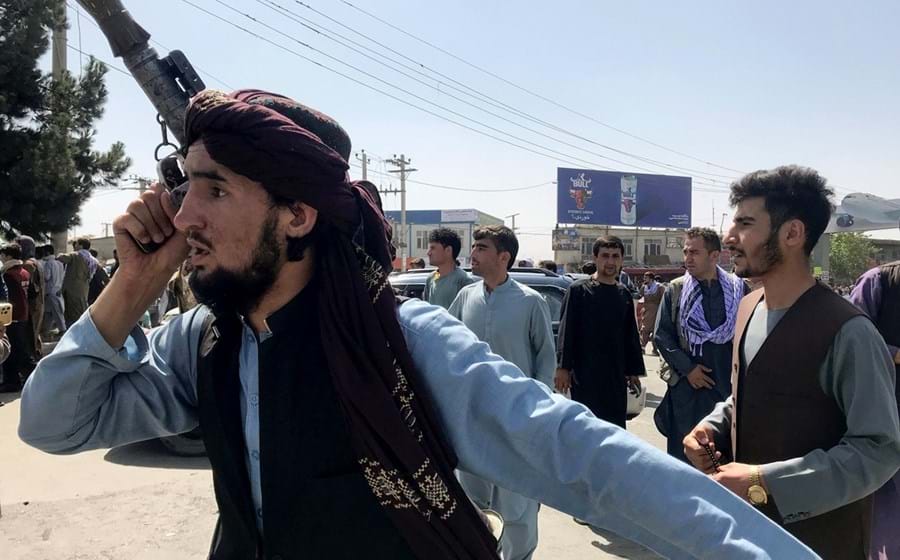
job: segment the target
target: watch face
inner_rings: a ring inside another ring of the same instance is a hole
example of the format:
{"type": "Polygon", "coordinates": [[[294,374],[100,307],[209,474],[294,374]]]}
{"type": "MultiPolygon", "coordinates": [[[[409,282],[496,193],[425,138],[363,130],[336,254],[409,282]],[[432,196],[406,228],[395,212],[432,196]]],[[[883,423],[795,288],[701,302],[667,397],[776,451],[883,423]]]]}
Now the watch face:
{"type": "Polygon", "coordinates": [[[767,496],[765,491],[762,487],[758,486],[751,486],[748,490],[748,497],[751,503],[755,505],[761,505],[767,503],[767,496]]]}

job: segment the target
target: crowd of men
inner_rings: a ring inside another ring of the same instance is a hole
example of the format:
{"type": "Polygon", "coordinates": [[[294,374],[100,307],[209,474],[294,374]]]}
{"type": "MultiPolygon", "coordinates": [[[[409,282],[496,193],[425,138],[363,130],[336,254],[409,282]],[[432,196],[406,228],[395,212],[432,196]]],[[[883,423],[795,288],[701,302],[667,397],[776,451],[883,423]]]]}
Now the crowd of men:
{"type": "MultiPolygon", "coordinates": [[[[537,512],[543,503],[675,558],[856,558],[897,556],[897,534],[884,521],[897,514],[900,437],[896,392],[900,315],[900,264],[879,269],[860,281],[860,310],[814,281],[808,259],[832,211],[826,182],[812,170],[791,166],[749,174],[731,187],[736,219],[724,241],[734,256],[733,272],[716,265],[723,241],[712,231],[696,228],[685,233],[686,275],[667,286],[648,276],[639,288],[622,275],[623,242],[609,235],[594,242],[592,275],[569,286],[555,346],[548,302],[508,274],[519,253],[515,233],[501,225],[476,230],[471,255],[473,278],[458,268],[461,240],[449,229],[431,233],[428,255],[432,265],[422,303],[394,297],[387,282],[393,259],[390,230],[374,185],[347,179],[350,138],[335,121],[288,98],[252,89],[229,94],[207,90],[192,100],[186,119],[188,191],[179,209],[158,184],[115,220],[119,271],[89,309],[66,323],[68,344],[43,359],[23,389],[19,436],[47,453],[70,453],[202,429],[220,511],[210,554],[211,559],[264,557],[528,559],[537,545],[537,512]],[[669,388],[655,417],[668,439],[669,457],[625,431],[627,392],[640,386],[648,341],[662,355],[669,388]],[[185,275],[193,298],[180,304],[191,309],[148,333],[133,327],[166,285],[183,296],[185,275]],[[485,520],[482,509],[496,509],[506,521],[502,537],[485,520]],[[155,253],[143,253],[129,238],[162,245],[155,253]],[[635,296],[645,299],[641,318],[635,314],[635,296]]],[[[67,263],[93,270],[79,250],[67,263]]]]}
{"type": "Polygon", "coordinates": [[[51,244],[37,246],[31,236],[19,236],[13,242],[0,247],[3,281],[0,285],[0,300],[12,303],[12,322],[4,328],[9,348],[9,355],[0,369],[0,392],[18,391],[41,358],[43,341],[61,336],[70,324],[76,321],[99,295],[109,280],[109,275],[99,262],[88,238],[80,238],[73,243],[73,252],[55,255],[51,244]]]}
{"type": "MultiPolygon", "coordinates": [[[[538,311],[540,296],[506,275],[506,268],[515,262],[518,244],[512,231],[500,225],[475,231],[471,271],[482,280],[476,283],[456,265],[461,241],[451,229],[434,230],[427,255],[436,270],[428,278],[423,298],[449,310],[503,358],[517,364],[526,375],[546,383],[549,370],[555,366],[554,388],[588,407],[596,417],[626,428],[626,391],[645,374],[642,353],[649,341],[661,355],[667,390],[653,417],[659,430],[667,439],[667,453],[708,473],[826,557],[851,558],[870,548],[874,559],[900,555],[900,539],[889,530],[900,522],[900,491],[896,474],[900,451],[896,419],[890,412],[897,408],[895,366],[900,360],[896,344],[900,317],[894,316],[900,303],[897,279],[900,263],[875,268],[859,279],[847,305],[840,294],[813,279],[808,258],[830,215],[829,191],[816,173],[793,167],[748,176],[734,186],[735,224],[724,239],[735,255],[733,273],[718,265],[723,239],[709,227],[686,230],[683,246],[686,273],[665,286],[649,271],[636,291],[643,304],[639,317],[635,314],[632,291],[622,280],[623,243],[615,236],[596,240],[590,277],[571,284],[563,302],[557,362],[549,363],[540,353],[551,318],[538,311]],[[793,218],[797,231],[787,231],[783,248],[777,232],[793,218]],[[890,479],[873,497],[868,479],[890,479]],[[743,384],[741,422],[735,415],[735,396],[743,384]],[[794,190],[787,198],[778,188],[794,190]]],[[[460,472],[464,487],[479,506],[496,509],[515,526],[503,536],[504,558],[527,559],[537,544],[537,503],[460,472]]],[[[542,260],[540,267],[555,271],[556,264],[542,260]]]]}

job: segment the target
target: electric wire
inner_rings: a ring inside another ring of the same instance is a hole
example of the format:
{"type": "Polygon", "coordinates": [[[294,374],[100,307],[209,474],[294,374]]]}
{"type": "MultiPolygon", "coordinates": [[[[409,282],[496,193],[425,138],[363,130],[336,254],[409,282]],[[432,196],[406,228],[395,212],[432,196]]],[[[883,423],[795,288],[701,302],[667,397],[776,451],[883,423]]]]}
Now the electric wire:
{"type": "MultiPolygon", "coordinates": [[[[503,130],[478,121],[464,114],[441,105],[401,87],[312,46],[260,20],[251,14],[242,11],[221,0],[213,0],[225,8],[303,47],[379,82],[453,115],[477,124],[487,129],[555,155],[549,155],[484,132],[419,106],[379,89],[299,53],[248,29],[196,4],[190,0],[181,1],[208,15],[270,44],[363,86],[442,119],[467,129],[542,156],[571,163],[575,162],[604,170],[612,170],[611,168],[541,145],[503,130]]],[[[719,185],[698,179],[693,179],[699,183],[718,187],[719,185]]],[[[631,167],[651,172],[654,170],[630,165],[631,167]]]]}
{"type": "Polygon", "coordinates": [[[385,25],[458,61],[472,68],[490,76],[517,89],[573,114],[589,120],[604,127],[645,143],[695,161],[743,175],[747,172],[730,167],[721,165],[666,146],[609,124],[556,101],[515,83],[493,72],[468,61],[381,18],[357,6],[346,0],[341,0],[344,4],[385,25]]]}
{"type": "Polygon", "coordinates": [[[88,56],[96,60],[108,68],[112,69],[129,77],[131,77],[130,72],[104,60],[90,53],[83,51],[77,47],[67,42],[67,47],[82,55],[88,56]]]}
{"type": "MultiPolygon", "coordinates": [[[[380,53],[350,38],[300,15],[272,0],[255,0],[259,3],[317,34],[341,45],[375,62],[452,98],[533,133],[546,136],[544,133],[522,125],[446,92],[436,85],[411,76],[358,49],[362,48],[408,70],[479,101],[547,128],[610,151],[650,164],[720,182],[716,177],[723,177],[733,181],[734,176],[675,165],[613,147],[575,133],[567,129],[546,121],[483,93],[474,88],[407,56],[400,52],[337,20],[299,0],[293,0],[298,4],[406,60],[410,61],[414,66],[409,65],[389,56],[380,53]],[[425,69],[446,81],[438,80],[418,68],[425,69]]],[[[547,137],[557,142],[624,165],[633,166],[631,162],[624,162],[547,135],[547,137]]]]}

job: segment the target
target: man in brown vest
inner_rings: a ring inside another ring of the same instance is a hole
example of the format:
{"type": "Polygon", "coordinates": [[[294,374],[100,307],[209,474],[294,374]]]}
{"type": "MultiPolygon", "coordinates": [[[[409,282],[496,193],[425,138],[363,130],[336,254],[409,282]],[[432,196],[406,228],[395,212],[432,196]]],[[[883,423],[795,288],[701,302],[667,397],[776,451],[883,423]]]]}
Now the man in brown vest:
{"type": "Polygon", "coordinates": [[[755,506],[826,559],[865,559],[869,550],[872,505],[870,495],[894,474],[900,464],[900,426],[895,398],[895,370],[884,341],[870,320],[854,306],[815,280],[810,271],[809,255],[824,231],[834,206],[829,201],[832,191],[814,170],[791,165],[749,174],[732,185],[730,201],[737,211],[725,241],[732,253],[736,275],[761,279],[763,288],[746,296],[740,305],[735,331],[732,373],[732,396],[705,418],[684,440],[685,453],[694,465],[755,506]]]}
{"type": "MultiPolygon", "coordinates": [[[[884,339],[893,358],[896,372],[900,376],[900,260],[870,269],[859,278],[850,296],[850,301],[865,312],[877,326],[884,339]]],[[[874,509],[870,558],[874,560],[900,559],[900,479],[900,471],[873,495],[874,509]]],[[[900,408],[900,391],[896,396],[900,408]]]]}

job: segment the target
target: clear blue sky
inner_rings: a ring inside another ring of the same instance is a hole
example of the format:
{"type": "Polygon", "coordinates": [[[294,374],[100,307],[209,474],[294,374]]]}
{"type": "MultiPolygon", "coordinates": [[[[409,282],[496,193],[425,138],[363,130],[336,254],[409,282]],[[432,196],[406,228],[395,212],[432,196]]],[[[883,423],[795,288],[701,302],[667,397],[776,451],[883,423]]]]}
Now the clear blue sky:
{"type": "MultiPolygon", "coordinates": [[[[791,163],[813,166],[846,192],[864,191],[887,197],[900,197],[900,109],[897,102],[900,91],[900,3],[888,0],[854,3],[756,1],[751,3],[570,1],[536,2],[353,0],[355,5],[515,83],[605,123],[708,162],[743,171],[791,163]]],[[[183,50],[195,66],[228,84],[204,75],[207,86],[221,89],[254,87],[286,94],[335,117],[349,131],[355,147],[384,158],[403,153],[412,158],[416,180],[465,188],[504,188],[534,185],[555,180],[557,166],[592,166],[560,157],[548,158],[481,136],[384,96],[246,34],[178,0],[123,0],[133,15],[163,46],[183,50]]],[[[511,140],[511,135],[595,164],[627,171],[639,166],[661,173],[694,174],[695,184],[717,178],[723,188],[735,173],[649,145],[529,95],[418,42],[336,0],[308,0],[310,6],[361,33],[349,32],[292,0],[273,0],[278,4],[370,47],[363,34],[498,101],[594,142],[701,173],[686,173],[636,160],[492,108],[517,123],[540,130],[536,135],[452,99],[449,94],[462,95],[433,79],[419,84],[312,32],[264,5],[266,0],[222,0],[295,38],[387,81],[386,86],[259,25],[212,0],[190,1],[287,47],[392,94],[445,115],[445,111],[409,97],[400,88],[475,119],[475,129],[487,124],[504,132],[488,132],[511,140]],[[585,150],[625,161],[615,164],[585,150]],[[556,144],[548,135],[578,146],[556,144]]],[[[409,209],[474,207],[499,217],[518,212],[523,256],[551,257],[549,233],[555,222],[555,185],[508,193],[459,192],[409,184],[409,209]]],[[[122,139],[134,161],[132,173],[154,176],[153,149],[160,136],[151,107],[131,78],[111,70],[107,80],[110,98],[96,137],[98,148],[122,139]]],[[[102,226],[123,209],[132,193],[97,194],[83,209],[79,233],[102,234],[102,226]]],[[[113,62],[106,39],[81,13],[80,32],[74,10],[70,8],[69,44],[113,62]]],[[[693,224],[709,225],[728,210],[725,189],[694,192],[693,224]]],[[[69,69],[78,72],[79,54],[69,49],[69,69]]],[[[398,198],[387,196],[388,209],[400,208],[398,198]]],[[[377,159],[371,166],[375,172],[386,169],[377,159]]],[[[390,179],[370,176],[387,187],[390,179]]]]}

